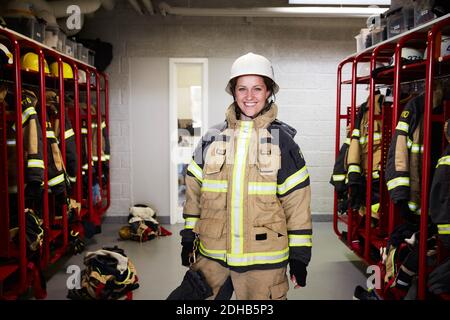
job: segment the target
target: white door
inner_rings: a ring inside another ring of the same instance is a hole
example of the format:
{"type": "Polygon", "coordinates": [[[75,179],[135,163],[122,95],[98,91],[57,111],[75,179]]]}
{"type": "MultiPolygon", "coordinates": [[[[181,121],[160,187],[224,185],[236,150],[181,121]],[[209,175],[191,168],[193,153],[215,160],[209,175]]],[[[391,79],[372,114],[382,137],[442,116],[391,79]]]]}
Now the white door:
{"type": "Polygon", "coordinates": [[[184,178],[187,167],[191,161],[194,150],[201,138],[208,128],[207,121],[207,103],[208,63],[207,59],[195,58],[173,58],[169,59],[170,71],[170,147],[171,156],[170,169],[170,218],[171,224],[184,222],[182,214],[185,197],[185,187],[184,178]]]}

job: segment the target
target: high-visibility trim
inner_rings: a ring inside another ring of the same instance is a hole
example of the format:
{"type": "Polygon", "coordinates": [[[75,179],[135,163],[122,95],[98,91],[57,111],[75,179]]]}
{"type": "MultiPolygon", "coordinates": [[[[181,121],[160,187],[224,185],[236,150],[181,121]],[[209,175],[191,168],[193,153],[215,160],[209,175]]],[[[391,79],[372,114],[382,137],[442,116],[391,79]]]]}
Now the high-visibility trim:
{"type": "Polygon", "coordinates": [[[423,153],[424,149],[424,148],[423,144],[414,144],[414,142],[411,146],[411,152],[414,153],[423,153]]]}
{"type": "MultiPolygon", "coordinates": [[[[37,113],[34,107],[30,107],[26,109],[22,112],[22,125],[26,124],[25,123],[31,115],[36,115],[37,113]]],[[[13,124],[12,128],[15,132],[15,124],[13,124]]]]}
{"type": "Polygon", "coordinates": [[[93,122],[92,124],[91,122],[91,128],[97,128],[97,123],[93,122]]]}
{"type": "Polygon", "coordinates": [[[88,129],[86,128],[81,128],[81,133],[84,134],[88,134],[88,129]]]}
{"type": "Polygon", "coordinates": [[[228,253],[226,257],[227,264],[231,266],[249,266],[257,264],[271,264],[283,262],[289,258],[289,248],[279,251],[269,252],[250,253],[244,254],[232,254],[228,253]]]}
{"type": "Polygon", "coordinates": [[[445,157],[441,157],[438,161],[436,168],[442,165],[450,165],[450,156],[443,156],[445,157]]]}
{"type": "Polygon", "coordinates": [[[102,121],[101,126],[102,129],[106,128],[106,122],[104,121],[102,121]]]}
{"type": "Polygon", "coordinates": [[[197,180],[201,183],[203,182],[203,172],[202,170],[194,160],[191,160],[191,162],[186,170],[192,173],[197,180]]]}
{"type": "Polygon", "coordinates": [[[70,129],[65,131],[65,139],[67,139],[71,137],[75,134],[72,128],[70,129]]]}
{"type": "Polygon", "coordinates": [[[27,163],[27,167],[30,168],[40,168],[45,169],[44,165],[44,161],[43,160],[35,159],[29,159],[27,163]]]}
{"type": "Polygon", "coordinates": [[[305,166],[299,170],[295,173],[288,177],[285,181],[285,182],[277,186],[277,191],[279,195],[283,195],[289,191],[293,188],[305,181],[309,176],[306,166],[305,166]]]}
{"type": "Polygon", "coordinates": [[[396,127],[396,130],[399,130],[404,132],[407,133],[409,132],[409,124],[405,122],[401,121],[399,121],[396,127]]]}
{"type": "Polygon", "coordinates": [[[359,138],[360,136],[360,130],[358,129],[354,129],[352,132],[352,138],[359,138]]]}
{"type": "Polygon", "coordinates": [[[348,173],[352,173],[353,172],[357,173],[361,173],[361,167],[358,165],[350,165],[348,168],[348,173]]]}
{"type": "MultiPolygon", "coordinates": [[[[367,143],[368,143],[368,138],[369,138],[368,136],[364,136],[359,139],[360,144],[363,145],[367,143]]],[[[374,135],[374,140],[372,141],[376,142],[380,140],[382,136],[380,133],[375,132],[374,135]]]]}
{"type": "Polygon", "coordinates": [[[114,280],[115,283],[120,285],[124,284],[128,284],[129,283],[131,278],[133,274],[128,266],[127,271],[127,277],[122,281],[120,281],[114,280]]]}
{"type": "Polygon", "coordinates": [[[387,181],[388,190],[391,190],[397,187],[403,186],[408,187],[410,186],[410,178],[408,177],[399,177],[388,181],[388,183],[387,181]]]}
{"type": "Polygon", "coordinates": [[[301,246],[312,247],[312,235],[288,235],[289,242],[289,246],[291,247],[295,246],[296,247],[301,246]]]}
{"type": "Polygon", "coordinates": [[[69,181],[73,183],[75,183],[77,179],[78,178],[74,177],[68,176],[69,181]]]}
{"type": "Polygon", "coordinates": [[[276,182],[249,182],[248,189],[248,194],[251,195],[275,195],[277,191],[277,186],[276,182]]]}
{"type": "Polygon", "coordinates": [[[105,157],[105,161],[111,160],[110,159],[110,155],[109,154],[105,154],[104,157],[105,157]]]}
{"type": "Polygon", "coordinates": [[[445,235],[450,235],[450,224],[437,224],[438,232],[438,234],[445,235]]]}
{"type": "Polygon", "coordinates": [[[204,192],[227,192],[228,190],[228,181],[224,180],[211,180],[205,179],[202,184],[201,191],[204,192]]]}
{"type": "Polygon", "coordinates": [[[96,156],[92,156],[92,160],[94,161],[98,161],[98,157],[96,156]]]}
{"type": "Polygon", "coordinates": [[[193,229],[195,226],[197,222],[198,220],[199,222],[199,218],[186,218],[185,220],[184,229],[193,229]]]}
{"type": "Polygon", "coordinates": [[[243,207],[245,188],[244,184],[246,173],[246,161],[248,153],[248,149],[253,127],[253,121],[241,121],[240,127],[237,139],[237,143],[235,155],[235,161],[232,178],[232,186],[230,219],[231,223],[230,227],[231,237],[231,252],[234,254],[242,254],[244,245],[243,241],[244,239],[243,230],[243,207]]]}
{"type": "Polygon", "coordinates": [[[210,258],[221,260],[225,262],[226,260],[226,250],[210,250],[205,248],[201,240],[200,239],[199,245],[199,249],[200,253],[208,257],[212,257],[210,258]]]}
{"type": "Polygon", "coordinates": [[[375,171],[373,171],[372,174],[372,178],[374,179],[378,179],[380,178],[379,171],[377,170],[375,171]]]}
{"type": "Polygon", "coordinates": [[[351,139],[350,138],[346,138],[345,142],[344,143],[348,145],[350,145],[351,139]]]}
{"type": "Polygon", "coordinates": [[[82,169],[87,170],[88,170],[88,164],[84,164],[83,166],[82,164],[82,169]]]}
{"type": "Polygon", "coordinates": [[[46,136],[47,138],[51,138],[56,139],[55,132],[51,130],[47,130],[49,131],[46,131],[46,136]]]}
{"type": "Polygon", "coordinates": [[[16,140],[14,139],[7,139],[6,145],[7,144],[9,146],[16,146],[16,140]]]}
{"type": "Polygon", "coordinates": [[[408,206],[410,210],[411,211],[416,214],[420,215],[421,210],[419,205],[416,203],[412,201],[408,201],[408,206]]]}
{"type": "Polygon", "coordinates": [[[344,174],[341,174],[337,175],[332,175],[333,182],[334,181],[344,181],[346,177],[346,175],[344,174]]]}
{"type": "Polygon", "coordinates": [[[55,186],[63,182],[64,182],[64,174],[61,174],[49,180],[48,183],[49,186],[55,186]]]}
{"type": "Polygon", "coordinates": [[[371,205],[371,212],[374,213],[378,213],[380,205],[380,203],[374,203],[376,204],[371,205]]]}

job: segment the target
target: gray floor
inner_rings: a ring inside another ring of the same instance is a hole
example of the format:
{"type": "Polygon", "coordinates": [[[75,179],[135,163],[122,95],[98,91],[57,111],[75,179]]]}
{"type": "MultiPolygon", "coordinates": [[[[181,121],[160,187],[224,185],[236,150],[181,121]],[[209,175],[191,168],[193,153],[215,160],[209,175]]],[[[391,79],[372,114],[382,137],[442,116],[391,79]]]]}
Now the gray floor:
{"type": "MultiPolygon", "coordinates": [[[[173,232],[173,236],[163,237],[142,243],[118,240],[117,232],[121,225],[113,224],[104,224],[102,233],[96,236],[88,242],[87,250],[91,251],[99,249],[106,245],[117,245],[122,248],[135,265],[139,279],[140,287],[134,293],[134,300],[161,300],[166,298],[172,290],[179,285],[186,270],[180,263],[180,238],[177,234],[183,225],[165,225],[164,227],[173,232]]],[[[291,288],[288,294],[288,299],[293,300],[299,299],[304,300],[343,300],[352,299],[354,289],[356,285],[366,285],[365,265],[347,247],[338,240],[332,229],[332,224],[327,222],[314,223],[313,250],[312,260],[308,268],[307,288],[293,289],[290,283],[291,288]]],[[[53,300],[66,299],[67,289],[66,283],[70,274],[65,272],[70,265],[78,265],[82,270],[84,254],[61,259],[46,275],[48,279],[47,286],[48,298],[53,300]]]]}

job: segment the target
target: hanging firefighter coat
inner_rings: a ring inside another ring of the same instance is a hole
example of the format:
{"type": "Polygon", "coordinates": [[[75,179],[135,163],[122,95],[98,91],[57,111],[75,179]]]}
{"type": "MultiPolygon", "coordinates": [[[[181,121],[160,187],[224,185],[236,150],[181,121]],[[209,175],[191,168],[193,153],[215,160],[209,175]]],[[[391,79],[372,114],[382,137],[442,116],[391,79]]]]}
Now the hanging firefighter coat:
{"type": "Polygon", "coordinates": [[[187,189],[184,209],[185,229],[191,230],[199,236],[199,253],[237,271],[277,268],[287,265],[288,259],[296,259],[308,264],[311,256],[312,236],[309,177],[303,156],[298,146],[293,139],[292,130],[286,130],[284,124],[276,120],[277,108],[275,104],[265,113],[250,121],[244,121],[236,119],[235,106],[233,103],[227,110],[226,123],[209,131],[196,149],[193,159],[187,169],[186,181],[187,189]]]}
{"type": "MultiPolygon", "coordinates": [[[[442,156],[439,160],[433,177],[430,195],[430,212],[432,221],[437,225],[438,235],[444,245],[450,250],[450,145],[448,145],[445,150],[442,156]]],[[[445,128],[446,130],[446,138],[450,144],[450,120],[447,120],[445,128]]]]}
{"type": "MultiPolygon", "coordinates": [[[[42,142],[42,133],[40,124],[36,110],[37,98],[33,92],[28,90],[22,90],[22,117],[24,160],[25,174],[24,179],[26,184],[34,183],[38,185],[42,185],[44,178],[43,143],[42,142]]],[[[10,188],[15,189],[17,186],[16,134],[15,125],[7,127],[8,167],[8,183],[10,188]]],[[[5,99],[7,92],[6,86],[0,89],[0,103],[6,103],[5,99]]],[[[27,197],[41,196],[39,195],[27,195],[27,197]]]]}
{"type": "MultiPolygon", "coordinates": [[[[423,114],[425,102],[425,94],[421,93],[409,101],[402,112],[389,148],[386,169],[386,178],[388,191],[392,200],[396,205],[402,202],[407,203],[409,210],[416,217],[420,216],[422,169],[423,139],[423,114]]],[[[434,108],[440,104],[442,92],[434,91],[434,108]]]]}

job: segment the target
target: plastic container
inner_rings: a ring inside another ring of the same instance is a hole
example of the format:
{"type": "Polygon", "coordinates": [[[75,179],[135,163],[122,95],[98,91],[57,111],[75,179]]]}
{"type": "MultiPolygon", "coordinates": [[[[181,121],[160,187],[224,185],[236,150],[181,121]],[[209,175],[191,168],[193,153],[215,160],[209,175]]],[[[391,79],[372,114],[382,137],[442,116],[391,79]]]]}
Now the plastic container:
{"type": "Polygon", "coordinates": [[[88,49],[86,47],[82,46],[81,48],[81,52],[79,60],[80,60],[85,63],[87,64],[89,63],[88,56],[88,49]]]}
{"type": "Polygon", "coordinates": [[[81,60],[83,48],[83,45],[80,43],[76,43],[76,47],[75,56],[76,59],[81,60]]]}
{"type": "Polygon", "coordinates": [[[95,58],[95,51],[94,51],[90,49],[88,49],[88,64],[92,66],[94,66],[95,58]]]}
{"type": "Polygon", "coordinates": [[[414,27],[414,9],[411,7],[400,7],[400,8],[390,11],[386,13],[387,21],[387,38],[391,38],[397,36],[410,29],[414,27]]]}
{"type": "Polygon", "coordinates": [[[68,38],[67,37],[65,44],[65,54],[66,54],[72,57],[75,57],[75,53],[77,46],[76,42],[68,38]]]}
{"type": "Polygon", "coordinates": [[[357,52],[363,51],[365,49],[371,46],[371,41],[372,43],[370,32],[368,28],[362,28],[359,34],[355,36],[357,52]]]}
{"type": "Polygon", "coordinates": [[[9,28],[21,34],[39,42],[44,43],[45,37],[45,25],[34,18],[20,17],[6,17],[5,20],[7,24],[8,28],[9,28]]]}
{"type": "Polygon", "coordinates": [[[436,14],[432,12],[433,4],[436,1],[430,0],[415,0],[414,3],[414,27],[419,26],[423,24],[436,18],[437,18],[436,14]]]}

